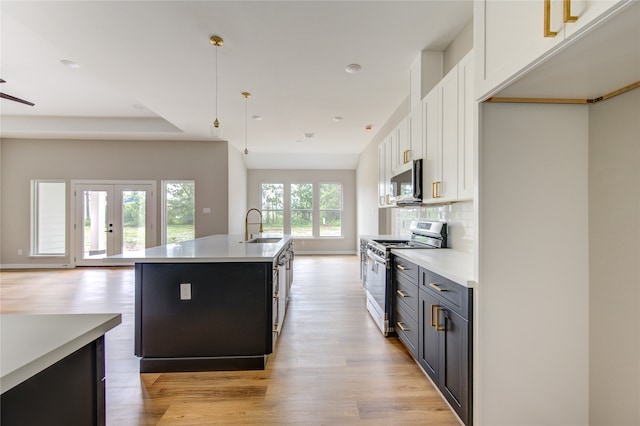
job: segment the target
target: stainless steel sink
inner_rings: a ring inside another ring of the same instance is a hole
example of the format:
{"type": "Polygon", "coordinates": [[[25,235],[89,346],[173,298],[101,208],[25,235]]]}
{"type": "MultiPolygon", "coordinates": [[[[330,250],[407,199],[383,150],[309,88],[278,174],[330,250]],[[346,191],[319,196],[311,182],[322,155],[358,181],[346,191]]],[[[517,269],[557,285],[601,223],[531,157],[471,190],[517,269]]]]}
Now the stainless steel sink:
{"type": "Polygon", "coordinates": [[[257,238],[245,241],[245,243],[254,243],[258,244],[269,243],[276,243],[282,240],[282,238],[280,237],[260,237],[262,238],[257,238]]]}

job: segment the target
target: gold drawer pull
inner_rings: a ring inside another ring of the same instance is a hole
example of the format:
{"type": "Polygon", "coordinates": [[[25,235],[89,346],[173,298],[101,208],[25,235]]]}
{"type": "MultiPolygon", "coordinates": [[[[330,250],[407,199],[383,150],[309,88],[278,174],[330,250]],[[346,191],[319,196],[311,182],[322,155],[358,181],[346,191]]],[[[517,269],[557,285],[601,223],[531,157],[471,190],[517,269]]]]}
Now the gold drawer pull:
{"type": "Polygon", "coordinates": [[[551,20],[551,0],[545,0],[544,3],[544,37],[555,37],[558,33],[553,31],[552,32],[550,28],[551,24],[550,22],[551,20]]]}
{"type": "Polygon", "coordinates": [[[446,329],[446,327],[441,327],[439,323],[439,320],[440,312],[444,309],[438,306],[435,311],[435,325],[436,331],[445,331],[446,329]]]}
{"type": "Polygon", "coordinates": [[[438,284],[432,283],[430,283],[429,286],[434,289],[438,291],[439,292],[448,291],[438,286],[438,284]]]}
{"type": "Polygon", "coordinates": [[[432,327],[436,327],[436,324],[434,318],[434,309],[438,307],[438,305],[436,304],[432,304],[431,307],[431,315],[430,317],[431,321],[431,325],[432,327]]]}
{"type": "Polygon", "coordinates": [[[566,23],[571,22],[575,22],[578,20],[578,16],[572,16],[571,13],[571,0],[564,0],[563,3],[563,21],[566,23]]]}
{"type": "Polygon", "coordinates": [[[400,296],[404,298],[409,297],[410,297],[409,295],[404,292],[400,290],[397,290],[396,293],[400,296]]]}
{"type": "Polygon", "coordinates": [[[410,331],[410,329],[405,327],[403,323],[401,322],[397,322],[396,324],[403,332],[410,331]]]}
{"type": "Polygon", "coordinates": [[[402,265],[398,264],[397,263],[396,268],[403,271],[407,270],[407,268],[406,268],[402,265]]]}

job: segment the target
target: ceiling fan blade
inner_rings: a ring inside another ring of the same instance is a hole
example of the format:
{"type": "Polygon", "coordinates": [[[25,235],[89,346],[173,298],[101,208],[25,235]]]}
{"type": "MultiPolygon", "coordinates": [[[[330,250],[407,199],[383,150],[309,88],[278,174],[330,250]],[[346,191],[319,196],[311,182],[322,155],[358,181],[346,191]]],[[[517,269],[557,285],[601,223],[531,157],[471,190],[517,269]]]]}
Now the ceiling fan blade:
{"type": "Polygon", "coordinates": [[[17,102],[25,104],[30,106],[34,106],[35,104],[31,102],[0,92],[0,98],[1,98],[17,102]]]}

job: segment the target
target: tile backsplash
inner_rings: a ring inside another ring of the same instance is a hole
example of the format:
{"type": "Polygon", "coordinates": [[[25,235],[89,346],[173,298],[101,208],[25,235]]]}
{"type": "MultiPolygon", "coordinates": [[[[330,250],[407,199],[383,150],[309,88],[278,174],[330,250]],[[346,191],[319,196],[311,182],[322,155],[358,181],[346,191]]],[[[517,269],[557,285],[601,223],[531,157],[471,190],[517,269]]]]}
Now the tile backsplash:
{"type": "Polygon", "coordinates": [[[393,208],[391,212],[391,231],[393,235],[410,236],[410,232],[409,227],[412,220],[423,220],[447,222],[448,226],[448,246],[459,251],[473,252],[475,234],[475,230],[473,218],[473,201],[467,201],[447,205],[431,206],[421,206],[398,208],[393,208]]]}

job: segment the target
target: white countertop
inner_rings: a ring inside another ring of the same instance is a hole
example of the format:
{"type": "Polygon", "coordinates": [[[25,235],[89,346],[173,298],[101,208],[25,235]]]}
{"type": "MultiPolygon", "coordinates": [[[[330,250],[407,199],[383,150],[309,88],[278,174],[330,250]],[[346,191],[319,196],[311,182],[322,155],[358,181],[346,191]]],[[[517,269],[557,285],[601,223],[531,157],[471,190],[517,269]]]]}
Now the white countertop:
{"type": "Polygon", "coordinates": [[[476,282],[474,277],[473,258],[473,254],[450,249],[392,249],[391,253],[416,264],[468,288],[472,288],[476,286],[476,282]]]}
{"type": "MultiPolygon", "coordinates": [[[[291,235],[284,235],[281,240],[275,243],[245,243],[241,235],[225,235],[221,234],[209,236],[187,241],[149,248],[144,251],[108,257],[108,260],[117,262],[158,263],[200,263],[223,262],[258,262],[273,261],[291,239],[291,235]]],[[[262,235],[262,237],[269,237],[269,235],[262,235]]]]}
{"type": "Polygon", "coordinates": [[[70,314],[48,315],[0,315],[0,393],[4,393],[98,338],[121,323],[121,314],[70,314]]]}

